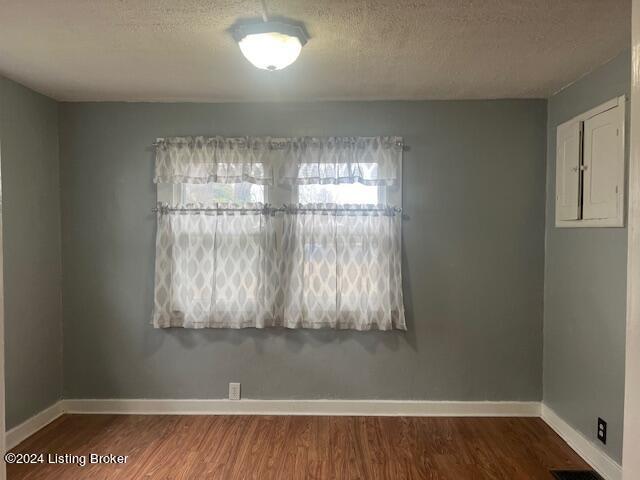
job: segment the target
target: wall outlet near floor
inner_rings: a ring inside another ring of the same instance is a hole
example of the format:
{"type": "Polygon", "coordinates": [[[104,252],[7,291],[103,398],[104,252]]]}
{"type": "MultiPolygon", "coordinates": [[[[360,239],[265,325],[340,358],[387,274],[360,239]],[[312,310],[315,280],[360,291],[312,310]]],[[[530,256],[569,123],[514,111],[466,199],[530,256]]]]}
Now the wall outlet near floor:
{"type": "Polygon", "coordinates": [[[600,418],[598,418],[597,429],[597,438],[604,444],[606,444],[607,430],[607,422],[600,418]]]}
{"type": "Polygon", "coordinates": [[[241,384],[239,383],[229,383],[229,400],[240,400],[241,394],[241,384]]]}

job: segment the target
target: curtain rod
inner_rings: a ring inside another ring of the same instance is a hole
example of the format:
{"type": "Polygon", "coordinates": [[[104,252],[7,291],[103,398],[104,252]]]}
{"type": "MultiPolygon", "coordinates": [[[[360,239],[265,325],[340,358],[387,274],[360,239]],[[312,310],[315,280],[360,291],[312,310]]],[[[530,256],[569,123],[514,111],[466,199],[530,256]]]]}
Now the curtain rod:
{"type": "MultiPolygon", "coordinates": [[[[270,147],[275,148],[285,148],[288,142],[293,141],[293,137],[289,138],[285,137],[272,137],[269,143],[270,147]]],[[[155,148],[162,144],[166,141],[166,138],[158,137],[151,145],[155,148]]],[[[410,148],[401,140],[394,143],[398,147],[403,147],[401,148],[406,151],[410,148]]],[[[206,141],[209,143],[217,140],[216,137],[207,137],[206,141]]],[[[344,138],[342,137],[316,137],[319,138],[344,138]]],[[[176,142],[179,144],[185,144],[188,142],[176,142]]],[[[237,137],[238,141],[244,137],[237,137]]],[[[377,138],[375,137],[362,137],[365,138],[377,138]]],[[[227,137],[230,138],[236,138],[234,137],[227,137]]],[[[343,137],[346,138],[351,138],[349,137],[343,137]]]]}
{"type": "Polygon", "coordinates": [[[159,205],[150,210],[154,213],[158,213],[165,214],[171,212],[236,212],[240,213],[247,212],[259,212],[267,214],[271,213],[286,212],[292,213],[301,212],[334,212],[338,213],[359,212],[382,212],[391,214],[402,213],[402,209],[398,207],[376,207],[342,208],[338,207],[334,208],[299,207],[284,205],[280,207],[274,207],[267,205],[261,208],[240,208],[218,207],[170,207],[166,205],[159,205]]]}

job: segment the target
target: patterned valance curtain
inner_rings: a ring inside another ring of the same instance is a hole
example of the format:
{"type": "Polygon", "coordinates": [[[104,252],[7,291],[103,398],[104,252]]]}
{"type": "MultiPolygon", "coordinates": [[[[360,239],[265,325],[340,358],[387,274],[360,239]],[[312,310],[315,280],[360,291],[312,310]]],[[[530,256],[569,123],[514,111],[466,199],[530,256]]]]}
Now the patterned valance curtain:
{"type": "Polygon", "coordinates": [[[156,144],[155,183],[170,183],[174,184],[187,183],[193,184],[214,183],[235,183],[246,182],[265,185],[274,185],[273,158],[268,154],[271,149],[270,138],[252,137],[229,138],[225,137],[199,137],[173,137],[159,140],[156,144]]]}
{"type": "Polygon", "coordinates": [[[299,184],[322,184],[357,183],[382,186],[393,185],[397,182],[403,147],[402,139],[398,137],[339,137],[317,138],[303,137],[305,138],[293,139],[286,144],[282,171],[280,177],[281,183],[299,184]]]}
{"type": "Polygon", "coordinates": [[[272,186],[276,182],[286,184],[317,184],[360,183],[368,185],[393,185],[397,182],[402,154],[402,139],[398,137],[328,137],[324,138],[304,137],[280,139],[268,137],[173,137],[157,141],[155,183],[232,183],[247,182],[272,186]]]}

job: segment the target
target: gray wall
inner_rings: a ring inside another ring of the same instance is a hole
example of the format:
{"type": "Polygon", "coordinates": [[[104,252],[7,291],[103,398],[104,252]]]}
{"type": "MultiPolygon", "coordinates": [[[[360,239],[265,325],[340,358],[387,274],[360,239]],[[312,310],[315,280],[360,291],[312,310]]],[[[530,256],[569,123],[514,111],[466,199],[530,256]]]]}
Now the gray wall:
{"type": "Polygon", "coordinates": [[[229,381],[241,381],[245,398],[366,398],[486,400],[541,400],[546,101],[523,101],[393,102],[283,104],[172,104],[74,103],[60,105],[61,180],[64,330],[64,396],[70,398],[225,398],[229,381]],[[402,135],[410,147],[404,162],[404,260],[405,299],[410,330],[404,333],[286,330],[154,330],[149,324],[152,300],[155,219],[150,211],[156,201],[151,144],[156,137],[178,134],[265,135],[402,135]]]}
{"type": "Polygon", "coordinates": [[[58,147],[58,107],[56,102],[6,79],[0,77],[0,132],[3,202],[5,326],[6,426],[11,428],[57,401],[61,397],[62,380],[60,212],[58,147]]]}
{"type": "Polygon", "coordinates": [[[603,417],[608,423],[608,443],[603,449],[616,460],[621,461],[623,417],[625,337],[627,229],[623,228],[558,229],[554,227],[555,209],[555,166],[556,126],[610,99],[630,92],[630,52],[626,51],[604,66],[549,99],[548,104],[548,145],[547,192],[544,330],[544,402],[571,425],[596,442],[597,416],[603,417]]]}

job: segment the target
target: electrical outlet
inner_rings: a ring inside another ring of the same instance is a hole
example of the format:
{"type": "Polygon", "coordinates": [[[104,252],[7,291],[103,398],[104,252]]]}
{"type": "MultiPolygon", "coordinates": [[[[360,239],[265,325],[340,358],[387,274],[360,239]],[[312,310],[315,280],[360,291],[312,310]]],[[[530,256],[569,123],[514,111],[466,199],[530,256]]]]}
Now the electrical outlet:
{"type": "Polygon", "coordinates": [[[241,394],[241,384],[239,383],[229,383],[229,400],[240,400],[241,394]]]}
{"type": "Polygon", "coordinates": [[[604,444],[606,444],[607,430],[607,422],[600,418],[598,418],[597,429],[597,438],[604,444]]]}

